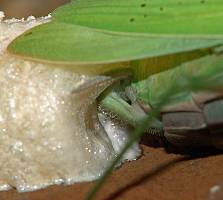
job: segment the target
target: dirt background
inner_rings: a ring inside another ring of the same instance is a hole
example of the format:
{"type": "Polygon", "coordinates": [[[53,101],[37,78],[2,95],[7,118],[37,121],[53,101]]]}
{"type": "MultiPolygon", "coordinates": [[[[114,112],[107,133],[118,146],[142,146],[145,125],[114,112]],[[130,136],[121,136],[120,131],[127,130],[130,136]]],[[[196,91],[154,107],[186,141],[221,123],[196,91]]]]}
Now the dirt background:
{"type": "MultiPolygon", "coordinates": [[[[173,153],[168,153],[162,148],[155,148],[142,145],[144,155],[139,160],[127,163],[118,169],[114,171],[112,175],[98,194],[95,199],[98,200],[219,200],[223,199],[223,155],[219,154],[198,157],[181,155],[173,153]],[[215,193],[214,192],[210,193],[210,190],[214,185],[217,191],[219,185],[221,189],[215,193]]],[[[93,185],[93,182],[89,183],[84,183],[67,186],[54,186],[35,192],[20,194],[13,190],[0,193],[0,200],[48,200],[52,199],[59,200],[82,200],[86,194],[93,185]]]]}
{"type": "Polygon", "coordinates": [[[0,10],[5,12],[7,18],[21,18],[25,17],[25,18],[31,15],[35,16],[35,17],[48,15],[48,13],[52,12],[54,9],[61,5],[70,1],[71,0],[0,0],[0,10]]]}

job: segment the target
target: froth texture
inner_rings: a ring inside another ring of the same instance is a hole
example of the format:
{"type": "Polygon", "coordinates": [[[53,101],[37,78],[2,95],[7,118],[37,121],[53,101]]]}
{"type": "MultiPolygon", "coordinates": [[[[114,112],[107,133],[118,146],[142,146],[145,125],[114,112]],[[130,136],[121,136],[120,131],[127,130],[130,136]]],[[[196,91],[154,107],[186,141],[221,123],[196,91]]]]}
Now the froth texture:
{"type": "MultiPolygon", "coordinates": [[[[110,77],[102,76],[91,77],[79,74],[50,65],[28,61],[22,59],[8,54],[6,50],[7,45],[17,36],[33,26],[50,21],[50,17],[36,19],[31,17],[27,20],[12,20],[2,21],[3,14],[0,11],[0,121],[0,190],[6,190],[14,187],[19,191],[30,191],[42,188],[49,185],[62,183],[69,184],[76,182],[93,180],[99,177],[108,165],[124,145],[128,138],[129,128],[125,125],[115,122],[111,119],[104,117],[102,112],[99,114],[100,122],[98,118],[97,104],[96,99],[102,91],[108,87],[114,80],[110,77]]],[[[140,150],[137,143],[128,152],[123,159],[131,160],[140,155],[140,150]]]]}

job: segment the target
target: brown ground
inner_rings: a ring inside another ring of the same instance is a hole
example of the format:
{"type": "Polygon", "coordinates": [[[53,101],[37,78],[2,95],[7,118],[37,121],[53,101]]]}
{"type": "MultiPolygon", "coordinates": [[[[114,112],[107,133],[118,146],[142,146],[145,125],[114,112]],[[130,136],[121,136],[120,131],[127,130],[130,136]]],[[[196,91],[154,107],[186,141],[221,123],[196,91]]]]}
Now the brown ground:
{"type": "MultiPolygon", "coordinates": [[[[223,155],[214,155],[201,158],[191,158],[187,156],[167,153],[161,148],[155,148],[143,146],[144,154],[139,160],[125,164],[114,172],[103,188],[95,199],[100,200],[180,200],[209,200],[209,191],[212,186],[220,184],[223,186],[223,155]]],[[[3,192],[0,195],[0,200],[74,200],[82,200],[85,194],[91,187],[94,183],[84,183],[68,186],[55,186],[42,190],[36,192],[19,194],[15,191],[3,192]]],[[[216,200],[223,199],[223,198],[213,199],[216,200]]]]}
{"type": "Polygon", "coordinates": [[[34,15],[35,17],[48,15],[52,11],[59,6],[70,1],[71,0],[0,0],[0,10],[5,12],[6,17],[9,18],[14,18],[12,17],[18,18],[27,17],[31,15],[34,15]]]}

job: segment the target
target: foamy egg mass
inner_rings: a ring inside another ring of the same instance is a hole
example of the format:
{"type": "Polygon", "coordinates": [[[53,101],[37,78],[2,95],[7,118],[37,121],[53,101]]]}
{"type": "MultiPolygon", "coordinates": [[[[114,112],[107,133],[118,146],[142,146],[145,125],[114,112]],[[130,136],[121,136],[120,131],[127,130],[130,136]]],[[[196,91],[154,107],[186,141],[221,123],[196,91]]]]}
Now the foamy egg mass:
{"type": "MultiPolygon", "coordinates": [[[[91,76],[75,74],[74,72],[50,65],[41,63],[28,61],[8,54],[6,50],[7,45],[17,36],[34,26],[51,21],[49,16],[37,19],[30,17],[26,20],[3,20],[4,13],[0,12],[0,121],[0,190],[7,190],[12,187],[16,188],[20,192],[36,190],[54,184],[70,184],[75,182],[90,181],[98,178],[127,141],[129,136],[129,129],[127,125],[120,123],[113,119],[108,118],[101,112],[98,114],[96,99],[102,91],[106,89],[113,81],[112,77],[102,76],[91,76]]],[[[132,160],[137,158],[141,152],[137,143],[127,153],[122,160],[132,160]]]]}

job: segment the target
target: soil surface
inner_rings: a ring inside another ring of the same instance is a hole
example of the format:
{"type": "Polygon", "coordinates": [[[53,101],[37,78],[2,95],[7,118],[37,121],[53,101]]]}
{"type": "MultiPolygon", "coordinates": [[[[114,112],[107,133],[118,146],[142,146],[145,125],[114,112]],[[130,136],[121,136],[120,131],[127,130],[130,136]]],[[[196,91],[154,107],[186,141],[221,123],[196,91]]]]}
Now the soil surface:
{"type": "MultiPolygon", "coordinates": [[[[139,160],[127,163],[113,172],[112,176],[108,179],[102,190],[98,194],[95,199],[98,200],[180,200],[218,200],[223,199],[223,154],[217,154],[206,156],[189,156],[171,153],[167,153],[163,148],[155,148],[142,145],[144,151],[144,155],[139,160]]],[[[85,194],[93,185],[93,183],[82,183],[69,186],[54,186],[34,192],[20,194],[13,190],[6,192],[2,192],[0,195],[0,200],[80,200],[84,199],[85,194]]]]}

